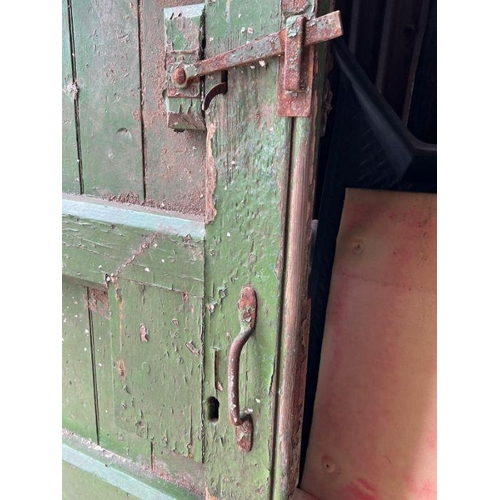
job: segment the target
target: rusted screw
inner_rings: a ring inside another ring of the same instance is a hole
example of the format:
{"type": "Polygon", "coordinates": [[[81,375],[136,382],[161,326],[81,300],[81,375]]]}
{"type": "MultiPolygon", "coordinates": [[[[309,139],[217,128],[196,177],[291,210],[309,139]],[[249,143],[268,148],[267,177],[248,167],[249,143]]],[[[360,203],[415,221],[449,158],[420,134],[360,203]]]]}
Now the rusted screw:
{"type": "Polygon", "coordinates": [[[187,77],[186,73],[184,69],[180,67],[177,67],[174,71],[172,77],[172,79],[175,85],[179,86],[183,86],[185,85],[187,81],[187,77]]]}

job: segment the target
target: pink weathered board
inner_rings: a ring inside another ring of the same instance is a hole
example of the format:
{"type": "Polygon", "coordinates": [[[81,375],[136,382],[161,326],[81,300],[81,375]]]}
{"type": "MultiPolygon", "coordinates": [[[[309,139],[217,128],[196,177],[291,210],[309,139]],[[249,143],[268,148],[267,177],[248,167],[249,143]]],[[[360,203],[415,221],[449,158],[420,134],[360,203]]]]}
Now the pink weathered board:
{"type": "Polygon", "coordinates": [[[312,429],[301,488],[320,500],[430,500],[436,497],[436,195],[428,194],[348,190],[338,239],[329,297],[312,429]]]}

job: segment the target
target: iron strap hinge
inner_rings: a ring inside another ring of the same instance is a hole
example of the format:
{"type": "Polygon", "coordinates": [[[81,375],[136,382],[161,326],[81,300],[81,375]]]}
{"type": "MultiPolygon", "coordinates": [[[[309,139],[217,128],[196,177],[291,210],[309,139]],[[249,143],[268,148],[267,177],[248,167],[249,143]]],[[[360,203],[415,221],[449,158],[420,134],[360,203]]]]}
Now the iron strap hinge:
{"type": "MultiPolygon", "coordinates": [[[[199,85],[201,77],[218,72],[224,72],[230,69],[266,60],[270,58],[283,56],[281,63],[278,93],[278,115],[283,116],[310,116],[310,104],[300,99],[300,95],[311,91],[312,83],[307,76],[312,59],[304,48],[339,37],[343,34],[340,12],[336,11],[317,18],[308,19],[302,15],[289,16],[286,20],[286,27],[279,31],[256,39],[228,51],[206,59],[198,59],[192,56],[197,50],[187,51],[168,43],[169,33],[169,25],[182,18],[171,15],[167,19],[167,12],[173,9],[165,9],[167,44],[167,81],[166,98],[179,98],[190,99],[199,96],[199,85]],[[295,97],[304,104],[294,106],[293,101],[295,97]],[[185,57],[189,51],[189,58],[185,57]]],[[[211,99],[217,94],[224,93],[227,89],[227,82],[223,77],[221,83],[209,92],[205,97],[202,109],[207,109],[211,99]]],[[[181,21],[185,23],[185,17],[181,21]]]]}

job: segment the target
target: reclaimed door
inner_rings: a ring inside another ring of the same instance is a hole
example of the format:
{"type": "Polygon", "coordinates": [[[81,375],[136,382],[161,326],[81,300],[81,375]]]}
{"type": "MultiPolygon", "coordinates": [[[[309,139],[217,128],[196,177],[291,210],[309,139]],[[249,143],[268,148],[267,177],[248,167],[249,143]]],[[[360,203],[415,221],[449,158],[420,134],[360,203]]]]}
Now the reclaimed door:
{"type": "MultiPolygon", "coordinates": [[[[178,105],[166,94],[169,20],[183,16],[199,26],[200,51],[208,58],[284,28],[290,15],[321,15],[313,1],[276,1],[258,2],[208,0],[205,5],[183,7],[192,2],[179,0],[63,0],[63,198],[62,202],[63,478],[64,498],[283,498],[294,492],[297,484],[308,315],[306,286],[313,179],[322,86],[321,48],[308,47],[310,103],[309,117],[280,116],[278,93],[283,55],[228,70],[226,94],[215,97],[203,113],[198,94],[178,105]],[[229,417],[228,360],[232,343],[240,330],[239,298],[243,288],[252,287],[257,297],[255,329],[241,352],[237,385],[242,414],[252,416],[251,450],[247,451],[229,417]],[[192,128],[180,131],[172,128],[180,115],[192,128]]],[[[222,80],[219,72],[202,79],[200,94],[205,95],[222,80]]]]}

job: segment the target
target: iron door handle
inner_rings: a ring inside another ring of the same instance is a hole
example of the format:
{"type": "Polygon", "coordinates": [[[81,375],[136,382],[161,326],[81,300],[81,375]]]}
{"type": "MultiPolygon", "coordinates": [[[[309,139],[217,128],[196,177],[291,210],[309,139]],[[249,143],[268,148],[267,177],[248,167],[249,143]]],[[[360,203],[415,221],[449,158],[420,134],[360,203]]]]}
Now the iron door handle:
{"type": "Polygon", "coordinates": [[[239,448],[247,452],[251,450],[253,438],[253,423],[250,413],[240,413],[239,392],[239,370],[240,356],[243,348],[255,329],[257,309],[257,299],[255,291],[252,287],[244,287],[241,291],[240,298],[238,305],[240,324],[241,328],[239,333],[232,343],[230,349],[228,363],[228,398],[229,416],[231,424],[236,427],[236,438],[239,448]]]}

